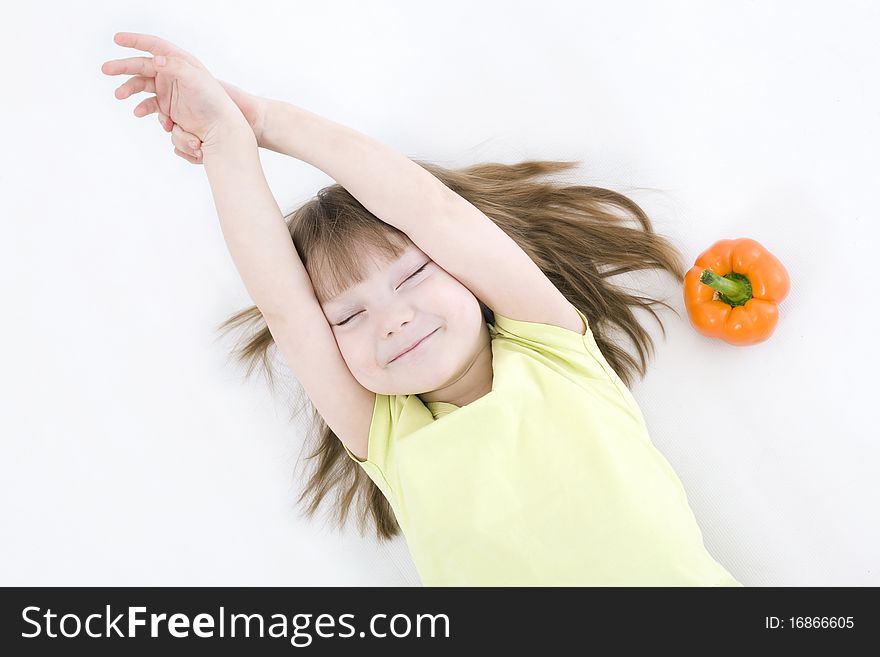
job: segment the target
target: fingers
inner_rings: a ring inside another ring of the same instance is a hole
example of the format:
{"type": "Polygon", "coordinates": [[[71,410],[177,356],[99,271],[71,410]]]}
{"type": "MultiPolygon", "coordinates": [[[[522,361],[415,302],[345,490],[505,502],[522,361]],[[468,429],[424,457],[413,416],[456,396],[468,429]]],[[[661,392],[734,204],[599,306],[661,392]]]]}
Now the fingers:
{"type": "Polygon", "coordinates": [[[134,48],[140,50],[150,52],[154,55],[166,55],[170,54],[176,50],[176,46],[171,43],[153,35],[139,33],[125,32],[119,32],[114,35],[114,42],[121,46],[134,48]]]}
{"type": "MultiPolygon", "coordinates": [[[[141,76],[134,76],[115,90],[115,96],[120,100],[126,98],[135,93],[144,91],[156,94],[155,79],[141,76]]],[[[173,124],[169,117],[160,111],[158,111],[159,122],[166,131],[170,132],[173,124]]],[[[151,112],[147,106],[140,110],[136,111],[136,115],[145,116],[151,112]],[[145,113],[141,114],[142,110],[145,113]]]]}
{"type": "Polygon", "coordinates": [[[201,142],[199,138],[192,134],[183,130],[179,125],[174,124],[172,131],[172,142],[175,147],[175,152],[179,152],[184,153],[192,158],[198,163],[201,159],[201,142]]]}
{"type": "MultiPolygon", "coordinates": [[[[121,100],[135,93],[142,91],[156,93],[155,80],[154,78],[139,76],[135,76],[119,87],[115,91],[115,96],[121,100]]],[[[169,117],[158,109],[158,102],[156,101],[157,110],[147,106],[143,107],[137,106],[135,113],[138,116],[145,116],[150,113],[157,111],[159,121],[161,126],[169,133],[172,129],[173,123],[169,117]]]]}
{"type": "Polygon", "coordinates": [[[143,91],[151,93],[156,93],[155,78],[140,76],[134,76],[115,90],[115,94],[118,99],[123,99],[135,93],[143,91]]]}
{"type": "Polygon", "coordinates": [[[156,112],[156,113],[160,112],[158,101],[156,96],[152,96],[139,103],[133,110],[134,115],[138,117],[143,117],[156,112]]]}
{"type": "MultiPolygon", "coordinates": [[[[139,33],[123,32],[119,32],[114,37],[114,42],[119,45],[149,52],[156,56],[160,55],[165,56],[174,56],[193,65],[201,66],[201,62],[189,53],[170,42],[153,35],[139,33]]],[[[145,58],[151,61],[153,58],[145,58]]]]}
{"type": "MultiPolygon", "coordinates": [[[[173,44],[153,35],[127,32],[120,32],[114,35],[114,42],[119,45],[149,52],[155,55],[184,55],[182,51],[173,44]]],[[[156,75],[155,65],[152,57],[145,57],[141,56],[108,61],[103,64],[101,71],[108,75],[135,74],[152,77],[156,75]]]]}
{"type": "Polygon", "coordinates": [[[132,57],[107,61],[103,64],[101,69],[104,74],[109,75],[115,75],[128,74],[152,77],[156,77],[156,67],[152,58],[146,57],[132,57]]]}
{"type": "Polygon", "coordinates": [[[174,152],[181,157],[194,164],[202,164],[201,158],[195,158],[188,154],[176,148],[175,147],[174,152]]]}

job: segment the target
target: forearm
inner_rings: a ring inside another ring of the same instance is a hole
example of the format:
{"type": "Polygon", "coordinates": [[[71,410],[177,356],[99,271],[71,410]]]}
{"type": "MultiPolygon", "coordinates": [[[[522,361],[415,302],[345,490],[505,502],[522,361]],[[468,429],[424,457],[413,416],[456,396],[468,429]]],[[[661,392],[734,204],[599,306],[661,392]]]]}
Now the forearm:
{"type": "Polygon", "coordinates": [[[212,192],[222,232],[232,259],[251,298],[264,315],[280,312],[287,292],[284,286],[299,284],[299,277],[289,276],[290,280],[281,280],[288,276],[292,265],[298,269],[304,269],[292,242],[281,211],[269,187],[263,172],[254,135],[247,124],[231,128],[215,145],[204,149],[203,163],[212,192]]]}
{"type": "Polygon", "coordinates": [[[302,160],[325,172],[346,189],[371,212],[383,221],[407,233],[425,219],[426,215],[448,202],[451,191],[434,176],[401,153],[369,136],[287,102],[269,99],[260,146],[302,160]]]}

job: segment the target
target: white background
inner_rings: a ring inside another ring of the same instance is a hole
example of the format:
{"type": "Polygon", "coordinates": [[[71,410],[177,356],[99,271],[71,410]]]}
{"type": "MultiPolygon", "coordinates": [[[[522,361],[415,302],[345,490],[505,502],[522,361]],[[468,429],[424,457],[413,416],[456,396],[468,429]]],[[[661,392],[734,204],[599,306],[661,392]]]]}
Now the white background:
{"type": "MultiPolygon", "coordinates": [[[[255,376],[247,382],[228,354],[235,340],[214,330],[221,321],[251,303],[224,244],[204,170],[177,157],[155,114],[136,119],[131,112],[147,93],[117,101],[113,91],[128,78],[99,71],[106,60],[148,54],[114,45],[115,31],[157,34],[193,53],[217,76],[253,93],[286,100],[371,135],[411,157],[449,166],[530,158],[582,160],[581,181],[625,192],[649,213],[658,231],[675,240],[689,262],[718,239],[748,236],[760,241],[786,265],[793,283],[773,337],[744,349],[698,335],[687,322],[680,286],[665,276],[642,275],[638,289],[669,302],[681,316],[659,307],[667,338],[648,314],[640,315],[658,347],[646,378],[631,387],[655,443],[681,477],[710,552],[745,586],[880,585],[878,504],[876,244],[878,239],[880,11],[874,2],[376,2],[24,2],[0,28],[3,79],[0,217],[3,371],[0,401],[0,585],[420,585],[402,539],[386,544],[300,516],[294,504],[303,428],[289,419],[290,401],[255,376]]],[[[333,180],[323,172],[282,154],[260,152],[267,179],[285,214],[333,180]]]]}

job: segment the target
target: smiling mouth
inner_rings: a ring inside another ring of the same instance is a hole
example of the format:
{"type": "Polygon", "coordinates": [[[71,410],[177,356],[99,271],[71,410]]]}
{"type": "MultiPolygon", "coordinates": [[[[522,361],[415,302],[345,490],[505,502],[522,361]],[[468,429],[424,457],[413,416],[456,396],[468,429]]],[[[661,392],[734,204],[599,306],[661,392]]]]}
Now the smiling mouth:
{"type": "Polygon", "coordinates": [[[420,346],[424,343],[439,330],[439,327],[427,335],[412,347],[406,351],[392,359],[388,364],[395,362],[416,350],[420,346]]]}

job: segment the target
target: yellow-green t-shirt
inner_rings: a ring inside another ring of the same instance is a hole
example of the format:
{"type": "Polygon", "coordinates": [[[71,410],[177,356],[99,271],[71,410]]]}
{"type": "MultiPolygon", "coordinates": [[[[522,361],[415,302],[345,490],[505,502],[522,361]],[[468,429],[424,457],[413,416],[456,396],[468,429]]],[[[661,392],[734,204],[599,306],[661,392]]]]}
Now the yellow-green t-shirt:
{"type": "Polygon", "coordinates": [[[638,404],[599,350],[584,314],[577,310],[584,324],[585,335],[552,325],[515,320],[496,314],[490,327],[493,379],[491,392],[461,408],[447,402],[424,402],[416,395],[376,395],[365,462],[346,450],[383,492],[394,512],[424,586],[743,586],[709,555],[681,483],[664,456],[652,445],[638,404]]]}

